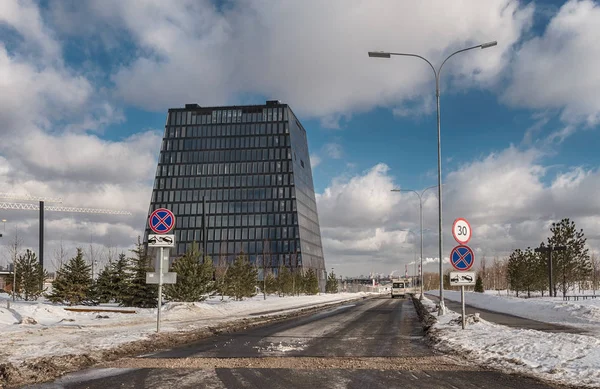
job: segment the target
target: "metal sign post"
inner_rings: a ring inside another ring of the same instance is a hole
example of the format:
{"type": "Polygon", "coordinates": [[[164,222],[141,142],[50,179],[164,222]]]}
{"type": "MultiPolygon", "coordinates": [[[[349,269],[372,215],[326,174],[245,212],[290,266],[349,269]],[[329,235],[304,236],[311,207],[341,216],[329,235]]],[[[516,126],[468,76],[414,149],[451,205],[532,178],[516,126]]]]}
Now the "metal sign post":
{"type": "Polygon", "coordinates": [[[158,251],[158,256],[157,260],[158,264],[158,278],[159,276],[158,285],[158,299],[157,320],[157,332],[161,331],[160,330],[161,313],[162,299],[162,295],[163,273],[163,252],[164,248],[160,247],[158,251]]]}
{"type": "Polygon", "coordinates": [[[464,289],[464,285],[461,285],[461,308],[462,310],[461,321],[462,328],[464,331],[465,327],[466,315],[465,302],[464,289]]]}
{"type": "Polygon", "coordinates": [[[468,272],[473,266],[475,257],[473,252],[470,247],[466,246],[472,235],[472,230],[470,225],[466,219],[459,218],[454,221],[452,228],[452,233],[454,238],[460,245],[453,248],[450,255],[450,261],[453,267],[460,272],[450,272],[450,286],[461,286],[461,320],[462,328],[464,331],[466,324],[465,296],[464,289],[465,285],[475,285],[475,272],[468,272]]]}
{"type": "Polygon", "coordinates": [[[146,284],[158,284],[157,331],[158,333],[160,330],[162,299],[162,284],[172,284],[176,283],[176,272],[168,272],[168,264],[165,272],[164,264],[165,258],[165,247],[168,261],[170,248],[175,246],[175,235],[165,235],[172,230],[175,225],[175,216],[170,210],[163,208],[153,211],[149,218],[149,227],[157,235],[148,235],[148,247],[153,247],[158,248],[155,268],[158,271],[146,273],[146,284]]]}
{"type": "Polygon", "coordinates": [[[450,286],[461,286],[461,296],[462,318],[462,327],[464,330],[466,323],[466,317],[465,302],[464,287],[470,285],[475,285],[475,279],[476,277],[475,272],[450,272],[450,286]]]}

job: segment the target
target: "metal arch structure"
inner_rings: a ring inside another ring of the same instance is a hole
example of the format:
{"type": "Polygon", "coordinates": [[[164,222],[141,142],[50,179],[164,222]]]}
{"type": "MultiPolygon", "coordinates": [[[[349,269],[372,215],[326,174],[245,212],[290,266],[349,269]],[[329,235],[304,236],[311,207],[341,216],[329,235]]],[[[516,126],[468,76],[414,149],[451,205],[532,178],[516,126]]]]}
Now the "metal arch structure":
{"type": "Polygon", "coordinates": [[[100,214],[125,215],[132,215],[131,212],[126,211],[105,209],[84,208],[57,206],[44,206],[45,201],[62,203],[62,199],[52,199],[40,197],[36,197],[27,195],[18,195],[7,193],[0,193],[0,198],[17,199],[35,201],[39,201],[39,204],[25,203],[0,202],[0,209],[13,210],[26,210],[39,211],[39,262],[42,269],[44,269],[44,212],[45,210],[57,212],[68,212],[79,213],[100,214]]]}
{"type": "MultiPolygon", "coordinates": [[[[85,208],[70,207],[58,206],[48,206],[44,205],[43,209],[47,211],[66,212],[82,213],[103,214],[131,215],[131,212],[126,211],[105,209],[85,208]]],[[[38,211],[41,209],[40,204],[18,203],[0,202],[0,209],[13,210],[31,210],[38,211]]]]}
{"type": "Polygon", "coordinates": [[[0,198],[5,199],[13,200],[36,201],[41,201],[57,203],[62,203],[62,198],[50,198],[44,197],[32,196],[28,194],[3,193],[0,193],[0,198]]]}

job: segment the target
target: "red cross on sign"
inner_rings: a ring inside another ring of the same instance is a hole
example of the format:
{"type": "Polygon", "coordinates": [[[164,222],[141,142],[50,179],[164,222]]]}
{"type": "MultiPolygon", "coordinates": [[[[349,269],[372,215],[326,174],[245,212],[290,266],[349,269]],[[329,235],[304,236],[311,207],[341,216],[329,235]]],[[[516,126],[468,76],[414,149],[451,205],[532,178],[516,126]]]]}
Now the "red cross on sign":
{"type": "Polygon", "coordinates": [[[450,255],[450,261],[453,266],[456,270],[463,271],[468,271],[473,266],[475,257],[471,247],[460,245],[453,248],[450,255]]]}
{"type": "Polygon", "coordinates": [[[175,216],[169,209],[161,208],[156,210],[150,215],[149,220],[149,226],[152,231],[158,234],[165,234],[172,230],[175,225],[175,216]]]}

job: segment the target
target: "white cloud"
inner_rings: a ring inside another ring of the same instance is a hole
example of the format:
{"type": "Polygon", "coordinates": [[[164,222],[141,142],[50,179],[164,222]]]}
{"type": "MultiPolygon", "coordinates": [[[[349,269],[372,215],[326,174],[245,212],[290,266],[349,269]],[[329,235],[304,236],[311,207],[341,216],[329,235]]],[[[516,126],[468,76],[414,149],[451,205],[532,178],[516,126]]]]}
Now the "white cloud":
{"type": "Polygon", "coordinates": [[[321,162],[321,158],[317,155],[315,154],[311,154],[310,156],[311,168],[313,169],[318,166],[321,162]]]}
{"type": "MultiPolygon", "coordinates": [[[[473,237],[469,243],[477,252],[477,258],[506,255],[514,249],[536,246],[548,237],[550,224],[565,217],[571,218],[586,234],[590,247],[600,249],[600,200],[596,195],[600,190],[600,171],[575,167],[550,177],[541,163],[545,155],[535,149],[519,150],[513,146],[472,162],[446,174],[443,196],[444,208],[444,259],[455,244],[451,234],[452,221],[458,217],[466,217],[473,229],[473,237]]],[[[412,264],[415,253],[419,256],[420,240],[405,230],[409,228],[418,233],[418,204],[415,196],[402,193],[390,193],[390,188],[395,187],[393,173],[386,165],[380,164],[357,176],[335,179],[317,198],[326,260],[338,263],[335,269],[343,274],[357,274],[365,269],[366,262],[377,272],[388,273],[402,264],[412,264]]],[[[428,191],[424,198],[424,225],[427,229],[424,235],[424,256],[427,270],[436,270],[434,264],[438,255],[437,232],[437,197],[435,191],[428,191]]]]}
{"type": "Polygon", "coordinates": [[[431,95],[433,76],[427,64],[408,58],[389,61],[368,58],[367,51],[384,49],[420,53],[437,63],[453,50],[474,44],[497,39],[499,46],[482,52],[478,50],[455,58],[445,68],[446,80],[453,74],[459,86],[487,87],[494,84],[508,62],[514,45],[531,22],[533,6],[522,7],[514,0],[465,1],[460,8],[450,2],[424,1],[406,3],[389,0],[381,0],[375,4],[369,0],[352,0],[285,2],[244,2],[230,3],[220,11],[208,1],[180,1],[172,4],[152,1],[127,2],[102,0],[76,3],[72,8],[54,6],[54,20],[61,24],[61,32],[96,38],[95,30],[109,26],[114,31],[124,30],[139,47],[139,57],[127,62],[113,76],[119,92],[125,101],[148,109],[159,110],[188,102],[210,105],[237,101],[239,93],[252,93],[275,97],[291,104],[300,115],[320,117],[328,127],[338,128],[341,116],[380,105],[396,106],[406,99],[415,99],[422,95],[431,95]],[[85,25],[75,19],[86,14],[85,25]]]}
{"type": "Polygon", "coordinates": [[[591,125],[600,123],[600,102],[597,98],[597,92],[600,88],[600,76],[597,70],[597,65],[600,61],[600,48],[597,44],[597,38],[600,33],[600,6],[595,2],[586,0],[582,1],[571,0],[564,4],[550,22],[542,36],[533,38],[525,43],[517,50],[513,66],[512,80],[504,96],[505,101],[515,106],[542,109],[552,108],[562,110],[562,119],[568,122],[585,122],[591,125]]]}
{"type": "Polygon", "coordinates": [[[333,159],[341,159],[343,155],[343,146],[337,143],[328,143],[323,146],[324,153],[329,157],[333,159]]]}
{"type": "Polygon", "coordinates": [[[391,178],[388,174],[390,168],[384,164],[378,164],[363,175],[350,178],[346,180],[342,178],[334,180],[329,187],[325,189],[323,193],[316,196],[319,206],[320,224],[324,227],[341,226],[350,227],[375,228],[389,220],[393,208],[399,201],[400,197],[390,191],[394,186],[391,178]]]}
{"type": "Polygon", "coordinates": [[[38,7],[34,2],[30,1],[5,0],[0,3],[0,23],[5,24],[23,36],[25,53],[35,53],[52,60],[56,59],[60,52],[60,46],[52,36],[52,32],[43,23],[38,7]]]}
{"type": "MultiPolygon", "coordinates": [[[[6,1],[0,2],[0,22],[6,34],[12,38],[0,46],[0,86],[5,93],[0,94],[0,114],[2,141],[0,145],[0,184],[3,192],[28,193],[32,195],[55,198],[62,197],[66,207],[110,208],[131,211],[133,216],[98,215],[46,211],[46,262],[61,238],[70,249],[77,245],[88,245],[91,235],[96,243],[115,245],[124,249],[131,246],[144,224],[152,185],[148,180],[154,173],[161,134],[154,131],[142,132],[116,142],[110,142],[89,134],[90,131],[102,132],[105,125],[124,119],[122,113],[110,100],[107,93],[80,69],[68,68],[62,56],[61,41],[40,15],[37,4],[30,1],[6,1]]],[[[7,220],[4,241],[11,240],[17,227],[25,247],[32,247],[37,253],[38,223],[36,211],[2,209],[2,218],[7,220]]]]}

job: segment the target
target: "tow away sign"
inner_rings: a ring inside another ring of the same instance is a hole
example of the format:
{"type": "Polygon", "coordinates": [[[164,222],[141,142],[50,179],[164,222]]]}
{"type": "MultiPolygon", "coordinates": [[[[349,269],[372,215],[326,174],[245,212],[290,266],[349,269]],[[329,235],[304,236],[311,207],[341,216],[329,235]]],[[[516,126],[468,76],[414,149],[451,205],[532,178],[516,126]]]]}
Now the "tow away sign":
{"type": "Polygon", "coordinates": [[[450,272],[450,286],[464,286],[475,285],[476,281],[476,277],[475,272],[450,272]]]}
{"type": "Polygon", "coordinates": [[[148,246],[151,247],[174,247],[175,245],[175,234],[165,235],[160,234],[162,235],[149,234],[148,237],[148,246]]]}

